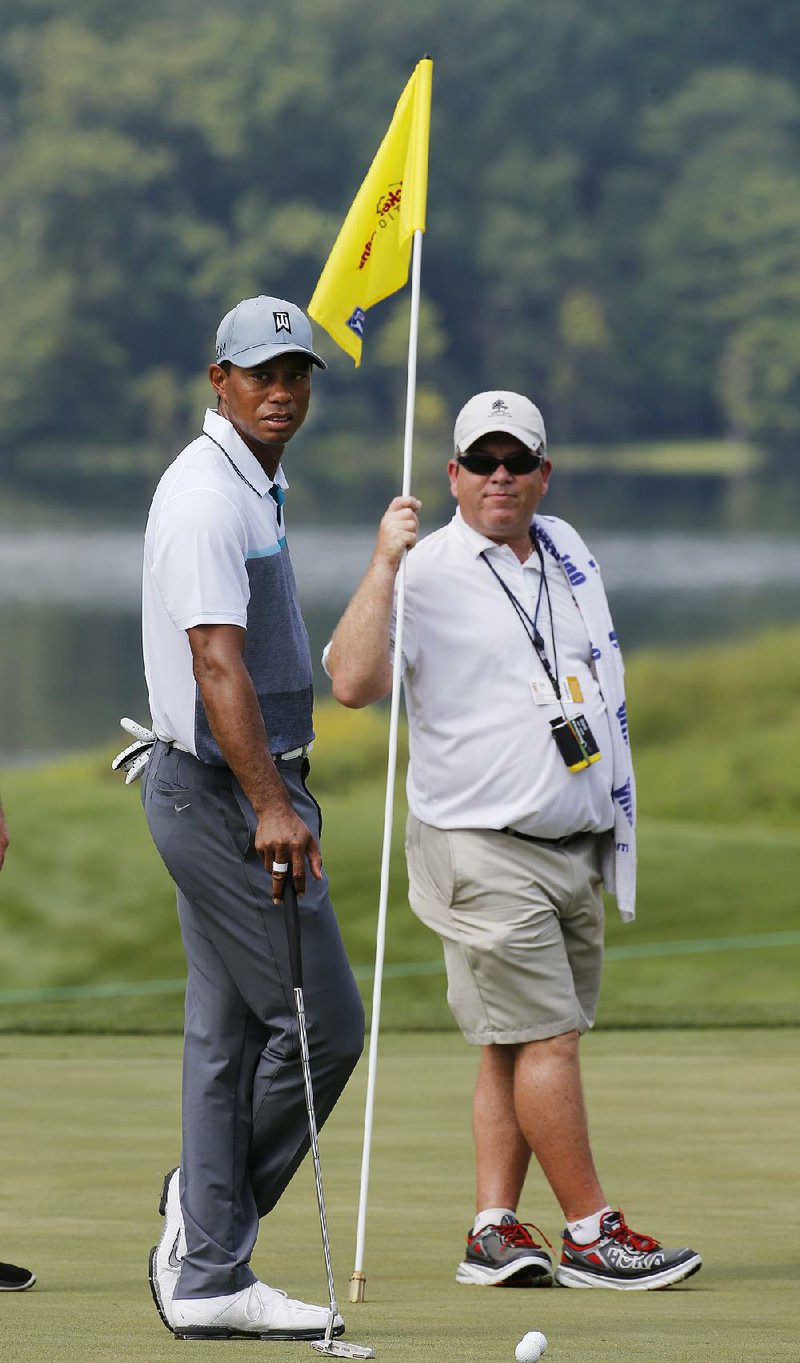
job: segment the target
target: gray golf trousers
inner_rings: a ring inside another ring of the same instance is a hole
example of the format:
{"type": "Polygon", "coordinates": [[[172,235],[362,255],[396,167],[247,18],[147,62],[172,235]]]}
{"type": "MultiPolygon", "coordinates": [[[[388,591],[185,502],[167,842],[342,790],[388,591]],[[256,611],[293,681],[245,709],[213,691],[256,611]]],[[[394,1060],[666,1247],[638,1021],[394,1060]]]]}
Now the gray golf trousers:
{"type": "MultiPolygon", "coordinates": [[[[310,1147],[283,908],[272,904],[271,876],[253,847],[257,817],[229,769],[202,763],[192,756],[157,741],[144,774],[142,797],[150,833],[177,888],[178,914],[188,970],[182,1080],[181,1200],[188,1248],[176,1292],[177,1298],[218,1296],[239,1291],[256,1280],[249,1263],[261,1218],[275,1205],[310,1147]]],[[[308,875],[306,893],[299,900],[304,972],[304,998],[317,1122],[320,1126],[331,1111],[363,1050],[364,1012],[329,897],[327,879],[318,882],[308,875]]],[[[308,760],[299,758],[278,766],[293,806],[317,838],[320,832],[320,810],[305,786],[308,760]]]]}

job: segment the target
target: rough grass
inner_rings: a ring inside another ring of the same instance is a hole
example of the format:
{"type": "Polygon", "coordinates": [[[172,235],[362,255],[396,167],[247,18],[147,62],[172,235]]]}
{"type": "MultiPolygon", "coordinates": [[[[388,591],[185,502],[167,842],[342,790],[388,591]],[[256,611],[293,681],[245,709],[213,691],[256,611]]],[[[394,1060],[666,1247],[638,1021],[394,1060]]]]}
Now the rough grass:
{"type": "MultiPolygon", "coordinates": [[[[628,668],[629,703],[642,813],[640,911],[636,924],[622,929],[613,907],[609,914],[609,959],[600,1026],[800,1023],[800,998],[795,984],[799,940],[796,913],[800,858],[796,829],[800,808],[800,741],[795,698],[800,692],[800,630],[783,630],[727,647],[635,655],[628,668]],[[631,957],[635,947],[664,953],[631,957]]],[[[0,886],[4,976],[0,982],[0,1029],[160,1030],[180,1027],[183,965],[170,882],[149,840],[135,787],[129,789],[108,769],[114,747],[41,767],[6,772],[3,791],[13,838],[0,886]],[[27,1001],[24,992],[142,985],[157,985],[145,994],[27,1001]]],[[[348,947],[368,992],[377,907],[386,757],[387,713],[378,709],[352,713],[328,703],[320,707],[312,783],[326,810],[323,849],[348,947]]],[[[383,1023],[389,1028],[449,1027],[437,944],[408,911],[402,841],[403,783],[398,781],[383,1023]]]]}
{"type": "Polygon", "coordinates": [[[797,722],[797,698],[800,693],[800,629],[771,629],[742,642],[670,653],[647,651],[635,654],[628,668],[629,711],[640,792],[640,806],[645,816],[748,827],[757,824],[795,826],[800,812],[800,726],[797,722]]]}

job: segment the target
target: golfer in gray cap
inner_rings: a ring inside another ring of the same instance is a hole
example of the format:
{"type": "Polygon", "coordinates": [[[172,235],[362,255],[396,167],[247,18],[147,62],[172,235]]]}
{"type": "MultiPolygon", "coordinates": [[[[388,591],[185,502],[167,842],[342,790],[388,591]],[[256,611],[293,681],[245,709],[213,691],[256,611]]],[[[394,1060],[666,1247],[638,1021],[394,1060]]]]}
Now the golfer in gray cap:
{"type": "Polygon", "coordinates": [[[160,1207],[166,1222],[150,1258],[150,1283],[162,1321],[178,1338],[322,1339],[328,1308],[305,1304],[258,1280],[250,1265],[260,1219],[274,1207],[308,1150],[309,1137],[282,898],[287,875],[297,890],[303,941],[305,1009],[318,1122],[331,1113],[363,1046],[363,1010],[332,908],[319,845],[320,811],[306,784],[312,740],[312,670],[286,538],[284,450],[306,419],[314,370],[326,367],[314,350],[309,321],[293,303],[264,296],[243,300],[222,320],[209,376],[218,404],[206,413],[202,431],[165,472],[155,493],[146,530],[143,585],[143,645],[154,741],[143,775],[143,801],[151,834],[177,889],[178,914],[187,963],[180,1165],[165,1178],[160,1207]]]}

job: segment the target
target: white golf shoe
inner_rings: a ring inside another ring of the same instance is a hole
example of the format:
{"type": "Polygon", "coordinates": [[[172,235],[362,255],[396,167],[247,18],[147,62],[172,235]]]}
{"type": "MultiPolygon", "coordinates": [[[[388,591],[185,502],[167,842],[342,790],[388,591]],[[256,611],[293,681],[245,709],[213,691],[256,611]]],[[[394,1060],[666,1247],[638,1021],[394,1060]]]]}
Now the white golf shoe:
{"type": "MultiPolygon", "coordinates": [[[[246,1338],[286,1340],[314,1340],[324,1338],[329,1312],[327,1308],[292,1299],[282,1292],[258,1281],[235,1294],[215,1297],[178,1299],[171,1302],[172,1328],[177,1340],[246,1338]]],[[[338,1336],[345,1330],[342,1318],[336,1314],[332,1334],[338,1336]]]]}
{"type": "Polygon", "coordinates": [[[179,1193],[179,1169],[175,1168],[165,1176],[158,1208],[164,1218],[164,1225],[158,1245],[151,1250],[149,1261],[149,1281],[154,1301],[162,1321],[169,1330],[173,1330],[172,1313],[172,1303],[186,1249],[185,1233],[179,1193]]]}

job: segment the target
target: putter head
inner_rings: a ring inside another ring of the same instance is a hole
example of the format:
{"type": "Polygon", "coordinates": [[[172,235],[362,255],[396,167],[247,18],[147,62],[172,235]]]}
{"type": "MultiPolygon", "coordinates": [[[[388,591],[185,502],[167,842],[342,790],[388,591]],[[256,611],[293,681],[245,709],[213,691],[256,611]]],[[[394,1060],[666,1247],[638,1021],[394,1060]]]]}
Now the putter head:
{"type": "Polygon", "coordinates": [[[375,1352],[372,1348],[342,1340],[320,1340],[312,1342],[311,1347],[321,1354],[334,1357],[350,1359],[370,1359],[375,1357],[375,1352]]]}

